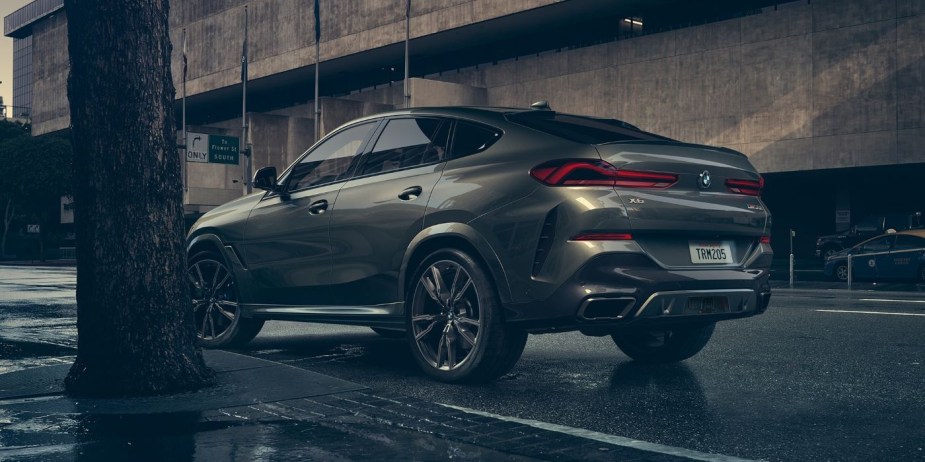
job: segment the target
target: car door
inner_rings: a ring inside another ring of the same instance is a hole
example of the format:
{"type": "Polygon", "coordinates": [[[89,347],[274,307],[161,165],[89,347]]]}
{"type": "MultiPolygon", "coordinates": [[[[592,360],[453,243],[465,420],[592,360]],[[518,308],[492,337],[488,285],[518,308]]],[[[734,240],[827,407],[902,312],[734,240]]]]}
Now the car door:
{"type": "Polygon", "coordinates": [[[331,214],[339,191],[356,166],[356,161],[377,127],[378,121],[350,126],[330,136],[315,147],[292,166],[281,181],[281,192],[269,194],[254,208],[248,221],[245,239],[245,260],[251,275],[254,298],[258,304],[309,305],[329,305],[335,302],[327,288],[331,281],[332,256],[329,232],[331,214]]]}
{"type": "Polygon", "coordinates": [[[918,277],[918,270],[920,266],[921,256],[925,251],[925,239],[917,236],[898,234],[889,255],[885,260],[880,268],[880,276],[892,279],[914,279],[918,277]]]}
{"type": "Polygon", "coordinates": [[[444,165],[451,120],[431,117],[402,117],[389,120],[385,123],[372,148],[361,160],[354,178],[347,182],[338,195],[336,209],[332,215],[332,250],[334,254],[332,292],[343,305],[364,306],[392,303],[403,300],[398,291],[398,276],[403,256],[411,240],[422,228],[426,208],[432,189],[440,177],[444,165]]]}
{"type": "Polygon", "coordinates": [[[877,279],[879,276],[879,267],[884,265],[889,257],[889,251],[895,236],[890,235],[872,239],[858,246],[854,252],[852,252],[853,258],[852,264],[853,268],[853,277],[861,279],[877,279]]]}

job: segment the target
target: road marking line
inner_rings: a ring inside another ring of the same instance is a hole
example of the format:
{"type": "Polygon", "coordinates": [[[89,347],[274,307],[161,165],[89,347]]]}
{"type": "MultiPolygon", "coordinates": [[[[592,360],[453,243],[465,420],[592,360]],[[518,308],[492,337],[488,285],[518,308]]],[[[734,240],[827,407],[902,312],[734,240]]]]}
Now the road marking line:
{"type": "Polygon", "coordinates": [[[892,315],[897,316],[925,316],[925,313],[906,313],[888,312],[866,311],[839,310],[814,310],[818,312],[837,313],[862,314],[892,315]]]}
{"type": "Polygon", "coordinates": [[[907,300],[885,299],[858,299],[861,301],[881,302],[900,303],[908,303],[925,304],[925,300],[907,300]]]}
{"type": "Polygon", "coordinates": [[[473,414],[510,422],[518,423],[545,430],[551,431],[619,446],[680,457],[684,457],[694,460],[709,462],[755,462],[750,459],[744,459],[725,455],[704,453],[692,450],[664,445],[607,434],[584,429],[566,426],[533,420],[499,415],[458,406],[440,403],[436,403],[442,406],[473,414]]]}

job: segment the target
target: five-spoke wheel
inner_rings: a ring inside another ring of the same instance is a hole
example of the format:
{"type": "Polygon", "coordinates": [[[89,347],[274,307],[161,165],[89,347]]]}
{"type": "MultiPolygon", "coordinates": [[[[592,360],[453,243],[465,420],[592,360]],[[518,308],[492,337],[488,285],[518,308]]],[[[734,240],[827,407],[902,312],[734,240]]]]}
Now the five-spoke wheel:
{"type": "Polygon", "coordinates": [[[453,248],[436,252],[424,260],[419,267],[408,297],[408,330],[413,353],[425,372],[439,380],[451,382],[491,380],[507,372],[516,362],[523,350],[526,340],[526,333],[507,328],[503,321],[500,307],[494,287],[489,277],[469,255],[453,248]]]}
{"type": "Polygon", "coordinates": [[[239,300],[235,277],[221,257],[210,252],[201,252],[191,257],[188,272],[188,278],[197,333],[202,345],[208,347],[217,347],[241,345],[251,340],[262,329],[263,321],[242,318],[239,307],[239,300]]]}

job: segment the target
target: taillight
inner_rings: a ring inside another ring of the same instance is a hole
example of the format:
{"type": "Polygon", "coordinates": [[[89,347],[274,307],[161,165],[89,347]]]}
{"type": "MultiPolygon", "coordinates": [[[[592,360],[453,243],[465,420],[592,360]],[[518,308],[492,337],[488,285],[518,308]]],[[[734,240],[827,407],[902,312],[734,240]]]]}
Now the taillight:
{"type": "Polygon", "coordinates": [[[764,185],[764,180],[762,176],[757,180],[727,179],[725,183],[730,192],[747,195],[756,196],[760,196],[764,185]]]}
{"type": "Polygon", "coordinates": [[[602,233],[582,233],[571,238],[572,241],[597,241],[630,240],[634,239],[630,233],[602,233]]]}
{"type": "Polygon", "coordinates": [[[668,188],[677,182],[678,176],[673,174],[619,169],[605,161],[597,160],[565,160],[546,163],[532,169],[530,173],[532,177],[549,186],[602,186],[632,188],[668,188]]]}
{"type": "Polygon", "coordinates": [[[759,240],[760,243],[763,244],[771,244],[771,237],[769,236],[761,236],[759,240]]]}

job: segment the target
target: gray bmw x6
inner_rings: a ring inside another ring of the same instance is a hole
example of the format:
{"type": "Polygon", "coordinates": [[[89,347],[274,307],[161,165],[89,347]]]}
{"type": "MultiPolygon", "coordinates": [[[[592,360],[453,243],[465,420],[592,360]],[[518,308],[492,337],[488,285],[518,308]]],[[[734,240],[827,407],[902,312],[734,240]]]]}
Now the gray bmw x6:
{"type": "Polygon", "coordinates": [[[729,149],[684,143],[646,132],[618,120],[571,115],[544,109],[454,107],[410,109],[353,120],[324,137],[279,176],[273,166],[257,171],[253,182],[263,191],[227,203],[202,216],[188,236],[189,278],[199,336],[205,347],[241,346],[256,335],[266,320],[293,320],[366,326],[385,336],[404,337],[421,368],[434,379],[450,382],[490,381],[509,371],[521,356],[528,334],[577,330],[593,336],[609,335],[624,354],[643,362],[677,362],[697,354],[710,339],[717,321],[761,314],[769,304],[770,216],[760,197],[764,181],[744,155],[729,149]]]}

